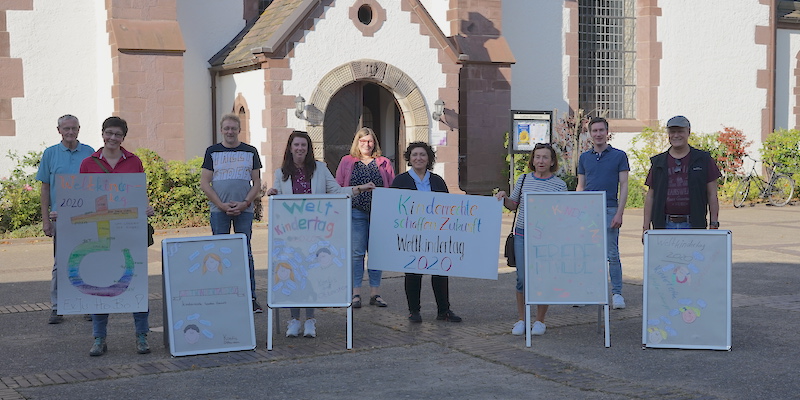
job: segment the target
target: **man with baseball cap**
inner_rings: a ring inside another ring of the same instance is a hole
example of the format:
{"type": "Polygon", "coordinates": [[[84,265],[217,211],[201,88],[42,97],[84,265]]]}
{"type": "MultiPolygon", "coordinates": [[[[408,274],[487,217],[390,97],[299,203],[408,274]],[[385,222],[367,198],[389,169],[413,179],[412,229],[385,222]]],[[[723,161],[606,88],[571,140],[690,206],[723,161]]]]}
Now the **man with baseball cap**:
{"type": "Polygon", "coordinates": [[[676,116],[668,120],[666,127],[671,147],[666,151],[651,158],[651,165],[645,183],[649,188],[645,199],[643,232],[651,228],[658,229],[718,229],[720,224],[718,219],[719,205],[717,194],[717,179],[722,175],[710,153],[691,147],[688,142],[690,134],[690,122],[685,116],[676,116]]]}

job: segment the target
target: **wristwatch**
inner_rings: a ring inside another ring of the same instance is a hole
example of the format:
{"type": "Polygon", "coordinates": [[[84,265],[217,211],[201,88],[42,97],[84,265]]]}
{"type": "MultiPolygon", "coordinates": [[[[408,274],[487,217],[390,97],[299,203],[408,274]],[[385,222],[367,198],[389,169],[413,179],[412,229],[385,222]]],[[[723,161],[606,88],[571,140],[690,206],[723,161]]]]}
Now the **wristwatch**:
{"type": "Polygon", "coordinates": [[[718,229],[720,226],[720,225],[719,221],[710,221],[709,223],[709,227],[716,228],[718,229]]]}

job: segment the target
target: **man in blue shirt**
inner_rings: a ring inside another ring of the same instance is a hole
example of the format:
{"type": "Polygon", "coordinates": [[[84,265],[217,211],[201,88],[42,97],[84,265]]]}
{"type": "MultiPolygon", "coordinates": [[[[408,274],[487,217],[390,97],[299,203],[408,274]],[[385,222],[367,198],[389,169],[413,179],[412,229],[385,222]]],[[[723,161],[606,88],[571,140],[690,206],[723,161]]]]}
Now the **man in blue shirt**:
{"type": "MultiPolygon", "coordinates": [[[[62,138],[61,142],[46,149],[43,154],[36,177],[38,181],[42,182],[40,196],[43,231],[47,236],[54,237],[56,224],[48,218],[50,211],[56,211],[57,207],[55,188],[56,174],[78,174],[81,161],[95,153],[93,148],[78,141],[80,126],[77,117],[67,114],[58,119],[57,129],[62,138]]],[[[57,266],[55,260],[55,239],[54,242],[54,265],[52,270],[51,287],[51,312],[48,323],[57,324],[63,321],[63,317],[57,313],[57,266]]]]}
{"type": "Polygon", "coordinates": [[[592,149],[582,153],[579,159],[577,191],[606,191],[607,235],[607,256],[609,264],[609,273],[612,286],[612,309],[624,309],[626,305],[621,293],[622,287],[622,272],[618,249],[619,231],[623,221],[623,215],[628,195],[628,176],[630,168],[626,152],[614,148],[608,144],[608,121],[603,118],[595,117],[589,123],[589,130],[591,141],[593,145],[592,149]]]}

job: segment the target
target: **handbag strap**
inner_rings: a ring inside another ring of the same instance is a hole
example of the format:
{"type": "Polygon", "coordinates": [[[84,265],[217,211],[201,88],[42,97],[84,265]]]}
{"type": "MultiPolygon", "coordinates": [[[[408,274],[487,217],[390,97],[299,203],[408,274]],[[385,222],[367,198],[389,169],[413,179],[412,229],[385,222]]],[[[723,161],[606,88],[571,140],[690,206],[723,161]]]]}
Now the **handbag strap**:
{"type": "Polygon", "coordinates": [[[91,157],[97,164],[105,173],[110,173],[110,171],[101,163],[99,159],[95,157],[91,157]]]}
{"type": "Polygon", "coordinates": [[[527,174],[523,174],[522,178],[522,182],[520,186],[520,190],[518,194],[518,201],[517,199],[518,206],[514,211],[514,217],[512,221],[511,229],[511,233],[515,232],[514,231],[515,225],[516,223],[517,213],[519,206],[520,201],[521,203],[521,194],[524,186],[524,182],[527,174]]]}

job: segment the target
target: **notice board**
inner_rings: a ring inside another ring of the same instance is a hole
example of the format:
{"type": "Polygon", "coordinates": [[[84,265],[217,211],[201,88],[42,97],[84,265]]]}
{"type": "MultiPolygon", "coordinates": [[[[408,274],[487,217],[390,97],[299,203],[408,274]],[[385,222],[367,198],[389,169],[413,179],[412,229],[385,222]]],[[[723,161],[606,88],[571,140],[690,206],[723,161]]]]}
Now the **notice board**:
{"type": "Polygon", "coordinates": [[[56,223],[56,253],[58,288],[58,314],[98,314],[144,312],[148,310],[147,225],[146,212],[147,204],[145,173],[118,174],[114,173],[102,174],[60,174],[56,176],[55,188],[58,217],[56,223]]]}
{"type": "Polygon", "coordinates": [[[256,347],[254,322],[251,299],[249,261],[247,255],[246,237],[243,233],[200,237],[162,239],[162,251],[166,321],[165,326],[171,354],[177,356],[212,353],[241,350],[251,350],[256,347]]]}
{"type": "Polygon", "coordinates": [[[270,307],[346,307],[350,305],[352,288],[351,247],[351,200],[349,196],[340,194],[318,195],[278,195],[269,197],[269,254],[268,303],[270,307]]]}
{"type": "Polygon", "coordinates": [[[731,350],[731,263],[732,245],[731,232],[726,230],[708,230],[683,229],[679,230],[649,230],[644,235],[644,291],[642,335],[643,347],[731,350]]]}
{"type": "Polygon", "coordinates": [[[517,268],[526,267],[525,286],[526,304],[608,304],[608,268],[606,246],[606,209],[605,192],[531,192],[524,195],[525,209],[525,265],[517,268]]]}
{"type": "Polygon", "coordinates": [[[497,265],[501,223],[501,202],[492,197],[397,189],[374,189],[373,196],[370,229],[368,267],[377,270],[488,279],[498,279],[497,265]]]}

